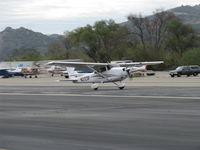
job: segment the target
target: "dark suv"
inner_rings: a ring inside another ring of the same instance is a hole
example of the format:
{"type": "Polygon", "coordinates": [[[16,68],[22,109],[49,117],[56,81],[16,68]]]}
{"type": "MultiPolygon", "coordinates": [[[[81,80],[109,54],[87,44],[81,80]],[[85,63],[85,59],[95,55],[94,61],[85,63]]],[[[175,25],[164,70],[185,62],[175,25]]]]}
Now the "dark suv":
{"type": "Polygon", "coordinates": [[[196,65],[191,65],[193,66],[189,66],[193,72],[193,75],[196,76],[200,73],[200,66],[196,65]]]}
{"type": "Polygon", "coordinates": [[[197,65],[192,65],[190,66],[180,66],[176,68],[176,69],[169,72],[170,76],[173,77],[175,76],[180,77],[181,75],[185,75],[189,76],[192,75],[197,76],[200,72],[200,67],[197,65]]]}

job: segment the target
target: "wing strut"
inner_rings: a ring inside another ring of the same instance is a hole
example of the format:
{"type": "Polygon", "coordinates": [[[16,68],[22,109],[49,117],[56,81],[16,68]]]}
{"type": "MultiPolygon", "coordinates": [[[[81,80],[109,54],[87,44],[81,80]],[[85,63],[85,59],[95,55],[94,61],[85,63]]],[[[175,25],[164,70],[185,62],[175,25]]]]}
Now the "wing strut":
{"type": "Polygon", "coordinates": [[[91,69],[96,73],[102,77],[108,80],[108,77],[107,77],[93,68],[89,66],[86,66],[91,69]]]}

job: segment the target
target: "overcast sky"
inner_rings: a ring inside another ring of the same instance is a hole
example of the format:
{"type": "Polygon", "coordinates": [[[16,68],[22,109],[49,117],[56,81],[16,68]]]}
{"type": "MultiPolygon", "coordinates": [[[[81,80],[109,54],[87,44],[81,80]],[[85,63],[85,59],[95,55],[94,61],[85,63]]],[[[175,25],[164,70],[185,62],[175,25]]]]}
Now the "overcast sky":
{"type": "Polygon", "coordinates": [[[179,6],[184,5],[195,5],[200,4],[200,0],[0,0],[0,31],[4,30],[7,26],[14,28],[24,27],[39,32],[46,34],[52,34],[54,33],[63,34],[64,31],[71,31],[79,27],[84,26],[87,24],[92,24],[96,21],[106,19],[113,19],[118,23],[122,22],[127,21],[126,17],[130,14],[136,14],[151,15],[153,11],[161,8],[165,10],[179,6]]]}

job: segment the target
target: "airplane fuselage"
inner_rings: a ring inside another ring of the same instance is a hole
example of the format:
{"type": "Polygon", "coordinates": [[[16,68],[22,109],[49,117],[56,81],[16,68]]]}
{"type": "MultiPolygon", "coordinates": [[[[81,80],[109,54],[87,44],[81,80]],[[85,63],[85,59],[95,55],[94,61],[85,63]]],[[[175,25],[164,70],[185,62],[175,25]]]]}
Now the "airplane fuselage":
{"type": "Polygon", "coordinates": [[[85,74],[79,77],[78,76],[76,81],[73,82],[78,83],[99,83],[114,82],[121,81],[127,78],[128,75],[126,71],[125,67],[114,67],[110,69],[100,73],[98,72],[94,72],[85,74]]]}

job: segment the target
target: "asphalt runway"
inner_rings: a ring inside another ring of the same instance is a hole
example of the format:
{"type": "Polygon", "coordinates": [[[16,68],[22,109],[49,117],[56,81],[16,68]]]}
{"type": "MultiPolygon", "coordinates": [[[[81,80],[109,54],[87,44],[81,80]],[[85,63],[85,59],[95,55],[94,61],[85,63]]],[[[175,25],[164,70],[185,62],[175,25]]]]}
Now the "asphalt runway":
{"type": "Polygon", "coordinates": [[[123,90],[119,90],[114,86],[109,86],[103,87],[96,91],[91,90],[89,86],[68,86],[64,87],[56,86],[0,86],[0,150],[200,150],[200,132],[199,128],[200,122],[200,87],[127,87],[123,90]]]}

